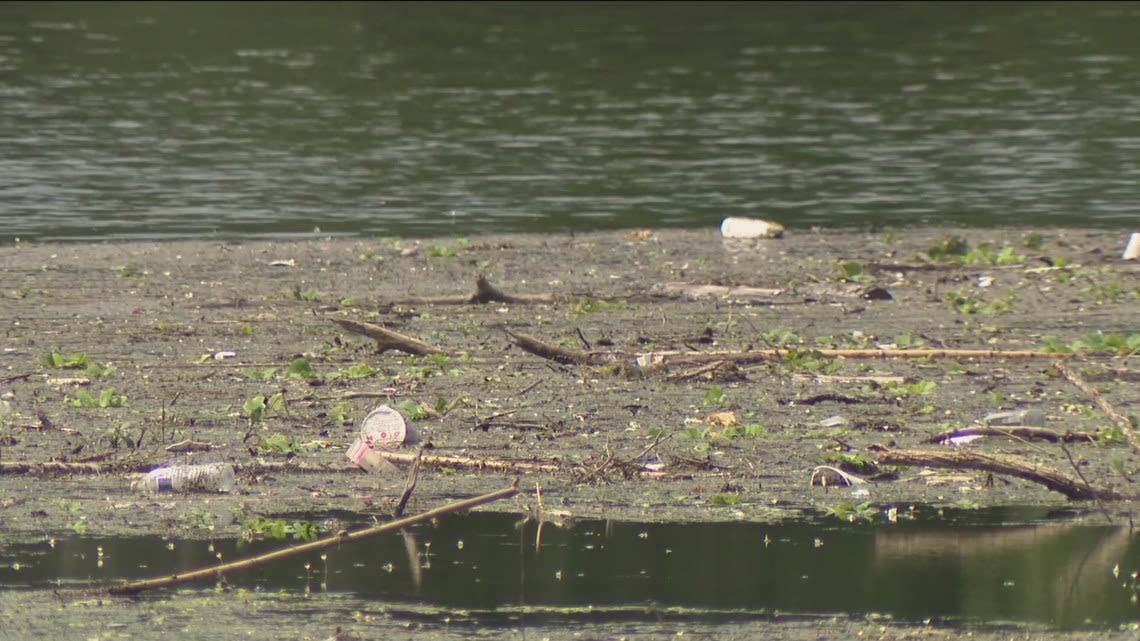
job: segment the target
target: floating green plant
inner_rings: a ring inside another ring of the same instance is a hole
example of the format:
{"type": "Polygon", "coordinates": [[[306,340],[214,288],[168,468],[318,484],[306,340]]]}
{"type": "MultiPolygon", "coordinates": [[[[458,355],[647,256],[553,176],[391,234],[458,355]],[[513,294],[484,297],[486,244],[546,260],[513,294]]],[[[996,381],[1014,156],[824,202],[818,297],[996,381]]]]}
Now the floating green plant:
{"type": "Polygon", "coordinates": [[[116,394],[114,387],[107,387],[101,391],[98,395],[94,395],[83,389],[76,390],[75,398],[71,401],[72,406],[83,408],[117,408],[127,405],[127,397],[124,395],[116,394]]]}
{"type": "Polygon", "coordinates": [[[57,351],[52,351],[40,355],[40,362],[46,366],[55,369],[82,369],[87,367],[91,362],[89,357],[85,352],[80,352],[65,355],[57,351]]]}

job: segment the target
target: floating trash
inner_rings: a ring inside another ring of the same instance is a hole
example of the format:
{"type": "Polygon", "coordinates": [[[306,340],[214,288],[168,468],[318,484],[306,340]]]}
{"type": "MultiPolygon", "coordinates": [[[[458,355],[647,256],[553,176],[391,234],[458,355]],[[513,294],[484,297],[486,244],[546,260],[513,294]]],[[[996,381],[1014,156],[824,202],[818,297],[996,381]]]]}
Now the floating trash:
{"type": "Polygon", "coordinates": [[[785,228],[779,223],[758,219],[739,217],[728,217],[723,220],[721,226],[722,236],[726,238],[781,238],[785,228]]]}
{"type": "Polygon", "coordinates": [[[135,489],[147,492],[229,492],[235,488],[235,477],[233,467],[226,463],[212,463],[193,465],[173,465],[153,470],[132,484],[135,489]]]}
{"type": "Polygon", "coordinates": [[[993,413],[986,416],[983,421],[986,425],[999,426],[1021,426],[1044,427],[1046,422],[1046,416],[1040,409],[1032,408],[1018,410],[993,413]]]}
{"type": "Polygon", "coordinates": [[[839,415],[835,415],[819,421],[819,425],[824,428],[832,428],[844,426],[850,422],[844,417],[839,415]]]}
{"type": "Polygon", "coordinates": [[[662,459],[657,454],[652,454],[646,457],[641,467],[644,470],[652,472],[656,472],[664,469],[666,465],[662,459]]]}
{"type": "Polygon", "coordinates": [[[1140,232],[1132,233],[1124,251],[1122,257],[1125,260],[1140,260],[1140,232]]]}
{"type": "Polygon", "coordinates": [[[418,442],[418,434],[410,428],[402,415],[397,411],[386,405],[382,405],[369,412],[362,421],[359,435],[348,448],[346,455],[353,463],[372,473],[393,471],[394,466],[383,458],[380,451],[394,451],[403,445],[418,442]]]}

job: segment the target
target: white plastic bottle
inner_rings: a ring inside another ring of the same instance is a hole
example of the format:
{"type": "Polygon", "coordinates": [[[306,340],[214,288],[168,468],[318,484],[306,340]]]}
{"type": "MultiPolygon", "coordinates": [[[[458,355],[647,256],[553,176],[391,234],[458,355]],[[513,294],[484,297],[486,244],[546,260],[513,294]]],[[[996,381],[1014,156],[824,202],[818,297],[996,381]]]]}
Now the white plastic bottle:
{"type": "Polygon", "coordinates": [[[231,492],[235,485],[235,475],[232,466],[226,463],[211,463],[195,465],[174,465],[153,470],[134,484],[137,489],[147,492],[231,492]]]}

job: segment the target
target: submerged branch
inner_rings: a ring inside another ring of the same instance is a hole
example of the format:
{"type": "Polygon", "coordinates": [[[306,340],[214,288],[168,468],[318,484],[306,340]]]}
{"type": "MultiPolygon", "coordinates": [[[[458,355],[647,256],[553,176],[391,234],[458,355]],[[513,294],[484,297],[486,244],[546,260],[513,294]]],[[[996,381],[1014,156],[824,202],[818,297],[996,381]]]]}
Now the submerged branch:
{"type": "Polygon", "coordinates": [[[392,521],[353,532],[341,531],[331,536],[308,543],[284,548],[250,558],[159,578],[131,582],[106,589],[109,594],[126,595],[193,582],[214,577],[219,577],[234,571],[247,569],[279,560],[338,546],[398,530],[442,516],[513,496],[518,493],[518,478],[510,486],[496,491],[444,505],[420,514],[392,521]]]}

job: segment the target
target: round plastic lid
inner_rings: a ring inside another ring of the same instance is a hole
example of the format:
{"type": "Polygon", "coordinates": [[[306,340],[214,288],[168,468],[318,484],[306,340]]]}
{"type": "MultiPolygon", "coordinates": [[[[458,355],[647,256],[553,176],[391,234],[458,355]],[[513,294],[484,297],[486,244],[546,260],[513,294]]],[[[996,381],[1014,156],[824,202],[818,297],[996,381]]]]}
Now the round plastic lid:
{"type": "Polygon", "coordinates": [[[361,435],[365,442],[370,448],[391,450],[399,448],[404,442],[407,436],[407,426],[404,418],[395,410],[383,404],[371,411],[363,420],[361,426],[361,435]]]}

